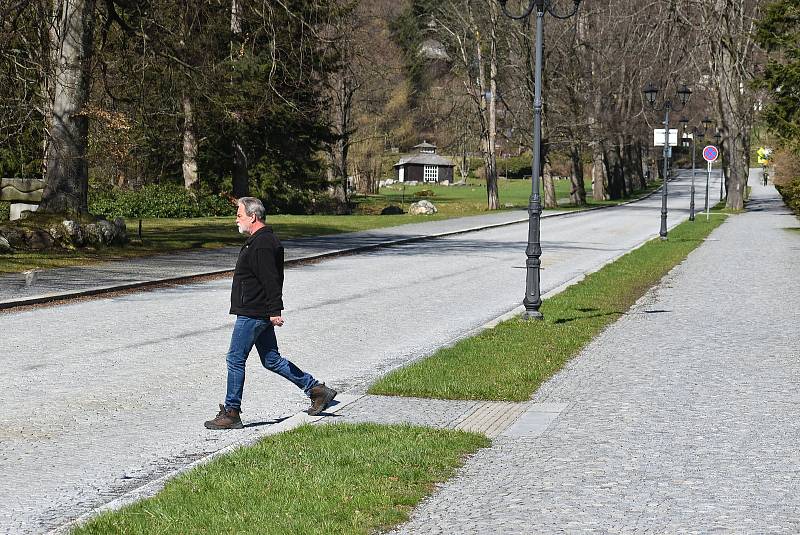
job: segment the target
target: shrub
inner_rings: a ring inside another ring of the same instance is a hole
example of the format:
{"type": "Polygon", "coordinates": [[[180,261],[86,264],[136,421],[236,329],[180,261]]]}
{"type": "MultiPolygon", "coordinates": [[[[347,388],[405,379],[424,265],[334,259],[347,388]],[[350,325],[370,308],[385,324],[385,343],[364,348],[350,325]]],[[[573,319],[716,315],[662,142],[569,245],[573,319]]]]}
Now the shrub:
{"type": "Polygon", "coordinates": [[[181,218],[231,215],[233,209],[230,200],[225,196],[202,192],[193,192],[175,184],[152,184],[137,190],[107,189],[97,187],[89,190],[89,211],[94,214],[101,214],[110,217],[126,217],[181,218]]]}
{"type": "Polygon", "coordinates": [[[10,203],[6,202],[0,202],[0,223],[4,222],[9,220],[10,214],[10,203]]]}
{"type": "Polygon", "coordinates": [[[772,159],[774,172],[773,173],[773,182],[786,203],[795,213],[800,214],[800,156],[786,149],[782,149],[775,152],[772,159]]]}

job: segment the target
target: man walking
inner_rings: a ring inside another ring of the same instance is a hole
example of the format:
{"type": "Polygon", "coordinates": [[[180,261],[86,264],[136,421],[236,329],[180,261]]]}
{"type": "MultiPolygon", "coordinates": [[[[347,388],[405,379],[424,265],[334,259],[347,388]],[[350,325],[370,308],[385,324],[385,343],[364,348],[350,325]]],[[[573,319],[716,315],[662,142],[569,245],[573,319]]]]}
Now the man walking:
{"type": "Polygon", "coordinates": [[[335,397],[337,392],[314,378],[280,355],[274,328],[284,325],[282,294],[284,253],[282,245],[269,226],[265,225],[265,209],[260,200],[249,196],[238,199],[236,223],[240,232],[249,236],[239,254],[235,268],[232,285],[230,313],[237,315],[227,356],[227,392],[225,401],[215,419],[204,422],[206,428],[215,430],[243,428],[240,416],[244,382],[246,360],[254,345],[265,368],[289,380],[302,389],[311,400],[311,406],[306,412],[312,416],[321,413],[335,397]]]}

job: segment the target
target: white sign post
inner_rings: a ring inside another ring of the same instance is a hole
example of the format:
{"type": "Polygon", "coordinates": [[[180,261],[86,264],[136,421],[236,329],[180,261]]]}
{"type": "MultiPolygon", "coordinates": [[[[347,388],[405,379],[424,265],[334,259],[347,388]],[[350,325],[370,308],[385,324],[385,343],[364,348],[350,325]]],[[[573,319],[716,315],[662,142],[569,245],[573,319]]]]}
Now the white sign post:
{"type": "Polygon", "coordinates": [[[709,145],[702,150],[703,157],[707,162],[707,175],[705,196],[706,212],[707,222],[709,219],[710,208],[709,203],[709,184],[711,171],[713,162],[718,158],[719,154],[717,147],[709,145]]]}
{"type": "MultiPolygon", "coordinates": [[[[654,146],[664,146],[665,136],[665,129],[653,129],[654,141],[654,146]]],[[[678,146],[678,129],[669,129],[669,146],[678,146]]]]}

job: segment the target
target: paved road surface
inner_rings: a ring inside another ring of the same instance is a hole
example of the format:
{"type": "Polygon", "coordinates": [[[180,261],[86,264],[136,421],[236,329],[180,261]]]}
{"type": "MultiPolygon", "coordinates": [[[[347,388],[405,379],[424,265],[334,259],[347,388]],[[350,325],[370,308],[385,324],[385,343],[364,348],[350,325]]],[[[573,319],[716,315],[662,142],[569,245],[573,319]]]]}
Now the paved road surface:
{"type": "MultiPolygon", "coordinates": [[[[307,402],[293,386],[251,365],[245,391],[243,419],[252,425],[239,434],[206,432],[201,423],[213,415],[224,396],[225,354],[233,319],[227,314],[229,281],[221,280],[0,315],[0,363],[3,373],[0,461],[3,484],[0,490],[0,532],[33,533],[58,526],[121,493],[250,434],[256,435],[269,425],[306,407],[307,402]]],[[[518,305],[524,293],[526,224],[507,227],[389,248],[293,268],[287,271],[285,294],[287,324],[278,333],[285,356],[342,391],[358,391],[387,370],[427,354],[518,305]]],[[[542,289],[548,292],[594,269],[658,234],[660,198],[656,196],[637,204],[542,221],[542,289]]],[[[670,226],[688,217],[687,179],[671,184],[670,226]]]]}

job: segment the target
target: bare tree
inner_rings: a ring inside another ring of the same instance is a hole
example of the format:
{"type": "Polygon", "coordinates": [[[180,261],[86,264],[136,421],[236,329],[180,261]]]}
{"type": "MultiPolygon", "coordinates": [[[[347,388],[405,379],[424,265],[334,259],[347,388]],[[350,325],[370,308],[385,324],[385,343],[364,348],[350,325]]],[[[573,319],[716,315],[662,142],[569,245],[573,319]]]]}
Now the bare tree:
{"type": "Polygon", "coordinates": [[[480,127],[481,153],[483,157],[487,189],[487,206],[489,210],[499,209],[496,153],[498,93],[498,39],[499,9],[496,2],[477,2],[473,0],[449,0],[441,5],[440,20],[441,29],[449,36],[449,41],[456,51],[459,62],[459,72],[466,93],[472,101],[480,127]],[[483,18],[479,21],[475,7],[479,7],[483,18]],[[483,52],[488,49],[488,56],[483,52]]]}
{"type": "Polygon", "coordinates": [[[48,106],[48,140],[45,159],[46,163],[46,185],[40,209],[47,212],[87,213],[88,209],[88,168],[86,158],[88,139],[88,119],[84,113],[84,109],[89,99],[90,81],[90,69],[93,46],[94,20],[94,0],[54,0],[50,30],[51,63],[53,68],[48,106]]]}
{"type": "Polygon", "coordinates": [[[716,0],[708,2],[690,2],[690,9],[699,11],[702,28],[698,29],[706,37],[705,44],[709,55],[708,70],[716,84],[715,109],[723,139],[723,153],[729,171],[726,176],[727,196],[726,207],[738,210],[744,207],[744,195],[749,173],[750,134],[754,118],[754,96],[749,81],[753,79],[756,47],[755,42],[755,25],[760,12],[761,1],[716,0]]]}

